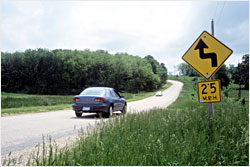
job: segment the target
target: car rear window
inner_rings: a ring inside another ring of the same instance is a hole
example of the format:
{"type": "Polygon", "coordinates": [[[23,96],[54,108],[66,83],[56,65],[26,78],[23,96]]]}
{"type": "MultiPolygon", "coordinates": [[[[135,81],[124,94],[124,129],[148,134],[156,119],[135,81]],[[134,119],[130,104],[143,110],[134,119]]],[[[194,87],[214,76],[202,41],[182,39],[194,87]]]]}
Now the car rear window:
{"type": "Polygon", "coordinates": [[[83,92],[82,91],[80,95],[93,95],[104,96],[105,94],[105,89],[95,88],[89,88],[85,89],[83,92]]]}

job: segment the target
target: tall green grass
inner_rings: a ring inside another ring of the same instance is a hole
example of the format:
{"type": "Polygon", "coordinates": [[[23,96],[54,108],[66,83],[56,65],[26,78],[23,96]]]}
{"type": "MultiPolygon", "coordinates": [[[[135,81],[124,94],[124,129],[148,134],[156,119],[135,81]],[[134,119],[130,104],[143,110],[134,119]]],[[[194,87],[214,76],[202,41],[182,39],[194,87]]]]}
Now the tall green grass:
{"type": "Polygon", "coordinates": [[[194,166],[213,165],[227,166],[240,165],[249,166],[249,116],[248,105],[242,105],[226,98],[220,103],[215,104],[211,124],[208,117],[206,104],[199,104],[197,101],[197,96],[193,85],[196,84],[187,77],[178,77],[185,84],[178,100],[172,105],[166,109],[153,111],[137,114],[129,114],[111,119],[98,125],[97,128],[90,132],[81,132],[79,140],[75,142],[73,147],[66,147],[62,149],[58,149],[52,146],[47,150],[42,152],[48,152],[40,156],[33,156],[27,165],[35,165],[42,166],[46,165],[67,166],[84,166],[93,165],[110,166],[114,165],[131,166],[139,165],[150,166],[177,166],[190,165],[194,166]]]}

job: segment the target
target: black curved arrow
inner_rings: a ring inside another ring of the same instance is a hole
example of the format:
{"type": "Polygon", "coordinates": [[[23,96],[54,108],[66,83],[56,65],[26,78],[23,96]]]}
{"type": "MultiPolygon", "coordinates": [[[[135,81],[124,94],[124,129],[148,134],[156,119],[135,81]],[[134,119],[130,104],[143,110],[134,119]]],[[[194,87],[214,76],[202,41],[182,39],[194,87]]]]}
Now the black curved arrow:
{"type": "Polygon", "coordinates": [[[202,59],[209,59],[207,58],[211,59],[212,63],[212,67],[217,67],[217,57],[216,53],[208,53],[204,54],[204,48],[208,48],[208,46],[204,43],[202,39],[201,38],[195,48],[195,50],[199,49],[200,57],[202,59]]]}

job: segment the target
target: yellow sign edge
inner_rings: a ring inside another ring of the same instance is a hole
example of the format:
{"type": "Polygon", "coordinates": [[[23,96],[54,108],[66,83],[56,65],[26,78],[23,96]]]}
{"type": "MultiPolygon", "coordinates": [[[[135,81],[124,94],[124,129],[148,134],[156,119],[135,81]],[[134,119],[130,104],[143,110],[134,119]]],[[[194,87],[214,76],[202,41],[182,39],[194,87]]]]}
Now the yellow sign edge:
{"type": "Polygon", "coordinates": [[[216,79],[217,80],[205,81],[197,82],[198,98],[199,103],[203,104],[206,103],[217,103],[222,101],[221,92],[221,85],[220,80],[216,79]],[[212,81],[218,81],[219,83],[219,89],[220,87],[219,91],[220,97],[220,101],[210,102],[200,102],[199,88],[198,83],[210,82],[214,82],[212,81]]]}
{"type": "Polygon", "coordinates": [[[183,60],[188,64],[201,75],[204,79],[209,80],[213,75],[214,77],[214,75],[221,67],[230,56],[233,52],[233,50],[232,50],[224,44],[219,40],[212,35],[206,31],[203,31],[199,36],[193,43],[185,53],[182,57],[183,60]],[[197,40],[201,37],[204,32],[205,34],[205,32],[213,38],[224,46],[232,52],[228,55],[228,56],[215,71],[211,74],[209,78],[207,78],[198,71],[199,70],[195,68],[183,58],[186,54],[193,46],[197,40]]]}

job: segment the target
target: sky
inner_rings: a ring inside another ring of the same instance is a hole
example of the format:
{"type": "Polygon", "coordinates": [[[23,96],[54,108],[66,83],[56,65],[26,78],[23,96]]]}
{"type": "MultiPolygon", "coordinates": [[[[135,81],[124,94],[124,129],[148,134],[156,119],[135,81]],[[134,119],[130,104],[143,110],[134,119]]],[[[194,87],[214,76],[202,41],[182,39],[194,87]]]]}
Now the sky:
{"type": "Polygon", "coordinates": [[[150,55],[160,62],[165,64],[169,72],[174,74],[177,73],[177,65],[184,62],[181,58],[188,49],[203,31],[205,30],[211,33],[211,20],[214,19],[214,23],[215,37],[234,51],[233,53],[225,63],[237,65],[241,60],[242,56],[249,53],[249,1],[7,1],[3,0],[1,3],[1,52],[7,52],[24,51],[27,49],[45,48],[50,50],[57,49],[72,49],[83,50],[88,49],[92,51],[101,49],[107,51],[112,54],[125,52],[131,55],[143,57],[150,55]]]}

